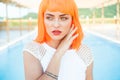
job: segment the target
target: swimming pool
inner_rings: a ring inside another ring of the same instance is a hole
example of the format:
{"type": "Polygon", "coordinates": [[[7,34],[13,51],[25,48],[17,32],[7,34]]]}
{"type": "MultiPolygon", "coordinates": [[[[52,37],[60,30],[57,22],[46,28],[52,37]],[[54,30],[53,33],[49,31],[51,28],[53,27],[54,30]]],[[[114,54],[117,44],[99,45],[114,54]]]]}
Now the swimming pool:
{"type": "MultiPolygon", "coordinates": [[[[112,42],[99,37],[91,34],[86,33],[85,37],[86,38],[82,41],[90,47],[93,53],[94,57],[94,68],[93,72],[94,76],[94,80],[120,80],[120,71],[119,73],[120,65],[120,57],[119,59],[120,55],[120,44],[117,44],[112,42]]],[[[24,45],[27,41],[23,40],[20,40],[20,41],[11,46],[10,46],[6,49],[2,50],[0,53],[0,80],[24,80],[24,72],[23,63],[22,50],[24,45]]],[[[29,41],[33,39],[29,39],[28,42],[29,41]]]]}
{"type": "Polygon", "coordinates": [[[0,80],[24,80],[24,75],[23,60],[22,50],[23,48],[25,43],[27,43],[27,42],[32,40],[35,36],[33,36],[35,33],[35,31],[31,32],[30,33],[25,35],[22,37],[21,37],[13,42],[12,42],[9,44],[3,47],[2,50],[0,48],[0,80]]]}
{"type": "Polygon", "coordinates": [[[89,47],[91,47],[94,57],[94,71],[93,69],[94,75],[94,80],[120,80],[120,71],[119,73],[120,65],[120,61],[119,63],[120,59],[120,44],[115,43],[104,39],[96,36],[94,35],[87,35],[84,41],[84,43],[88,44],[89,47]]]}

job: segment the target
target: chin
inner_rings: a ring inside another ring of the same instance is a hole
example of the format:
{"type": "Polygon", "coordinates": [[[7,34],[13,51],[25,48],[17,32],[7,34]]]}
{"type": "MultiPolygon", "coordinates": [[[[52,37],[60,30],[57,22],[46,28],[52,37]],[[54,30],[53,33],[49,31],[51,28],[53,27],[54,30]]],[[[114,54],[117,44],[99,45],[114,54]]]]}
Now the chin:
{"type": "Polygon", "coordinates": [[[58,36],[56,37],[52,37],[53,40],[58,40],[58,41],[63,39],[63,37],[58,36]]]}

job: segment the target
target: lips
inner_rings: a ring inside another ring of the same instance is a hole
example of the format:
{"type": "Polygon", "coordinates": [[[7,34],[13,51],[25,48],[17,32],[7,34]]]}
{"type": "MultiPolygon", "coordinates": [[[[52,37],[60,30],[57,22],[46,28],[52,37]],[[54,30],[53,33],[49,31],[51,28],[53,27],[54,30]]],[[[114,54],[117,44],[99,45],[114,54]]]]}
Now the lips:
{"type": "Polygon", "coordinates": [[[61,31],[57,30],[55,30],[51,32],[56,36],[61,34],[61,31]]]}

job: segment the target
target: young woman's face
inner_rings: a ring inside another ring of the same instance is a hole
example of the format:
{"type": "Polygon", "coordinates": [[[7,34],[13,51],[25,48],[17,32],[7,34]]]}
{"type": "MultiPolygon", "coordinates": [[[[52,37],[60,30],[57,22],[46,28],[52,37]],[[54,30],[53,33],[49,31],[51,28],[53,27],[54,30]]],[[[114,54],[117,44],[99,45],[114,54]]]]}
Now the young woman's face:
{"type": "Polygon", "coordinates": [[[46,11],[44,14],[44,22],[46,30],[48,34],[51,38],[53,40],[60,40],[64,38],[68,33],[70,29],[72,21],[72,16],[68,14],[66,14],[59,12],[54,12],[46,11]]]}

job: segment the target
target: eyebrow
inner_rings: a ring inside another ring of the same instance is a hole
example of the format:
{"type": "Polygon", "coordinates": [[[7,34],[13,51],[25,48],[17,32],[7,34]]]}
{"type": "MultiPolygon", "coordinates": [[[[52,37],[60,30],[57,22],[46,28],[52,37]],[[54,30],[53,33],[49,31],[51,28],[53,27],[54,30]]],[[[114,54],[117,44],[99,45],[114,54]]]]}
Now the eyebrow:
{"type": "MultiPolygon", "coordinates": [[[[46,13],[46,14],[46,15],[53,16],[55,15],[48,13],[46,13]]],[[[69,14],[67,14],[62,14],[59,16],[65,16],[69,14]]]]}

